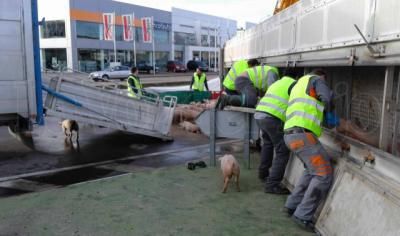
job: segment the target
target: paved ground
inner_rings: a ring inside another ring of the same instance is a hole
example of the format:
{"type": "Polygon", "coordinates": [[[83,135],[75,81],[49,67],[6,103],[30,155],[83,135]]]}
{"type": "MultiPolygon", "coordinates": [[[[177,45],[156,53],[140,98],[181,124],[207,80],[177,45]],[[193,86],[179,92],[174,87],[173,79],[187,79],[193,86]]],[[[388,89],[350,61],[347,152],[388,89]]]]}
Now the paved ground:
{"type": "Polygon", "coordinates": [[[46,117],[46,125],[42,127],[35,127],[32,135],[33,139],[24,139],[33,149],[29,148],[17,139],[10,135],[6,127],[0,127],[0,177],[64,167],[100,161],[117,159],[130,156],[194,146],[208,143],[208,138],[204,135],[188,133],[178,127],[172,127],[171,134],[175,140],[171,142],[167,142],[154,138],[126,133],[106,128],[102,128],[81,124],[79,150],[76,141],[71,146],[69,142],[65,142],[64,135],[59,125],[59,119],[52,117],[46,117]]]}
{"type": "MultiPolygon", "coordinates": [[[[286,197],[266,194],[262,192],[262,186],[257,179],[255,168],[248,170],[242,167],[241,184],[242,192],[236,192],[235,188],[231,185],[226,194],[220,193],[222,182],[219,169],[211,167],[190,171],[181,165],[172,167],[140,172],[71,186],[64,188],[38,193],[28,194],[16,197],[0,199],[0,235],[231,235],[310,235],[301,230],[280,211],[286,197]]],[[[252,156],[254,163],[258,160],[258,156],[252,156]]]]}

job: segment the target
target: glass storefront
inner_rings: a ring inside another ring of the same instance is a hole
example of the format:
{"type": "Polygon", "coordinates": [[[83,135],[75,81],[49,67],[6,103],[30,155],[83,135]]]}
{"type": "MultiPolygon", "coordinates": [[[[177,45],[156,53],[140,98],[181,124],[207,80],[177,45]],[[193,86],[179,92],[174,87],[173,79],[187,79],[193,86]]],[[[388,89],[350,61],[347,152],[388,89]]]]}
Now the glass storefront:
{"type": "MultiPolygon", "coordinates": [[[[91,72],[95,71],[102,70],[110,66],[110,62],[114,62],[114,50],[86,49],[78,49],[78,63],[79,67],[78,70],[84,72],[91,72]]],[[[124,65],[132,66],[134,59],[133,51],[123,50],[117,50],[117,61],[124,65]]],[[[169,57],[169,52],[159,52],[155,51],[155,57],[156,65],[160,67],[160,70],[164,70],[169,57]]],[[[137,63],[143,62],[148,64],[152,64],[152,51],[137,51],[136,55],[137,59],[137,63]]]]}
{"type": "Polygon", "coordinates": [[[46,69],[61,71],[66,70],[67,66],[67,62],[66,49],[42,49],[43,67],[46,69]]]}
{"type": "Polygon", "coordinates": [[[45,21],[45,24],[40,26],[41,38],[64,38],[65,36],[65,22],[61,20],[56,20],[58,21],[45,21]]]}
{"type": "Polygon", "coordinates": [[[174,51],[174,58],[175,56],[174,60],[182,62],[184,62],[184,56],[183,51],[174,51]]]}

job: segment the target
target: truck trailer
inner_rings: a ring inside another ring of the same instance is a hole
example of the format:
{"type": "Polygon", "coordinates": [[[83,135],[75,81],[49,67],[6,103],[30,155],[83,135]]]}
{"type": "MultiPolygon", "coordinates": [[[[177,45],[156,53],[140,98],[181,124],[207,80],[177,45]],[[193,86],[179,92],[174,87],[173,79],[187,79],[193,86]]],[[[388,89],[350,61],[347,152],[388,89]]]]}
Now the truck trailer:
{"type": "MultiPolygon", "coordinates": [[[[400,18],[398,13],[400,2],[395,0],[301,0],[248,30],[241,32],[225,44],[221,52],[223,69],[227,71],[235,61],[243,59],[258,59],[261,63],[281,68],[292,67],[305,74],[316,68],[322,68],[327,71],[329,84],[336,96],[335,101],[336,111],[343,121],[352,124],[356,124],[360,132],[356,133],[341,133],[337,131],[325,129],[324,134],[320,139],[332,155],[335,163],[335,181],[326,200],[315,215],[317,230],[323,235],[400,235],[400,161],[399,152],[400,70],[400,18]],[[344,143],[348,145],[345,149],[337,143],[344,143]]],[[[299,159],[292,156],[287,167],[285,183],[292,190],[305,168],[299,159]]],[[[217,110],[217,121],[220,114],[217,110]]],[[[238,123],[230,121],[233,125],[238,123]]]]}

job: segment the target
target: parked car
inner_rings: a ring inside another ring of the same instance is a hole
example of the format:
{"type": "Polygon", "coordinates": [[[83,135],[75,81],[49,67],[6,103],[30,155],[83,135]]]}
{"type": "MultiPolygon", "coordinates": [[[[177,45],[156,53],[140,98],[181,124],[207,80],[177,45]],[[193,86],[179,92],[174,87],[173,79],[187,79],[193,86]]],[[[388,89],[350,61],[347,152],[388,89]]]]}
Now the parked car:
{"type": "Polygon", "coordinates": [[[186,72],[187,70],[185,66],[184,66],[182,62],[176,61],[168,61],[167,64],[167,72],[186,72]]]}
{"type": "Polygon", "coordinates": [[[127,78],[130,74],[130,68],[127,66],[116,66],[114,67],[109,67],[102,71],[96,71],[89,74],[89,78],[95,81],[107,81],[111,79],[120,79],[121,81],[127,78]]]}
{"type": "Polygon", "coordinates": [[[200,61],[197,61],[192,60],[188,61],[187,65],[187,69],[191,71],[195,71],[197,68],[201,68],[203,72],[208,72],[209,68],[204,62],[200,61]]]}
{"type": "MultiPolygon", "coordinates": [[[[139,62],[137,65],[139,72],[145,72],[149,74],[152,72],[153,72],[153,66],[148,64],[145,62],[139,62]]],[[[159,71],[159,67],[157,66],[155,66],[155,72],[157,73],[159,71]]]]}

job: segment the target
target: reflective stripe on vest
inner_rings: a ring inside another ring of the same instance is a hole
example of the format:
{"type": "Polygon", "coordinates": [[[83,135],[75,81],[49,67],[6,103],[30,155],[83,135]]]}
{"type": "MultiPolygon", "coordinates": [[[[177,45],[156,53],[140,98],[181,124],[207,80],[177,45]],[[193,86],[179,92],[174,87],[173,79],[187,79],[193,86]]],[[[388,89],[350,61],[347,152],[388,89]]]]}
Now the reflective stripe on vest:
{"type": "Polygon", "coordinates": [[[289,129],[293,127],[301,127],[309,130],[315,134],[318,138],[322,132],[321,123],[322,125],[324,107],[322,103],[315,98],[308,95],[307,93],[307,89],[310,79],[313,75],[306,75],[299,79],[297,83],[293,88],[289,100],[289,105],[286,112],[286,120],[284,128],[285,130],[289,129]]]}
{"type": "Polygon", "coordinates": [[[235,85],[235,81],[237,77],[241,74],[247,69],[248,69],[248,65],[246,60],[241,60],[234,63],[228,73],[223,82],[224,87],[230,90],[234,90],[236,89],[235,85]]]}
{"type": "Polygon", "coordinates": [[[194,73],[193,75],[194,79],[194,83],[192,88],[195,90],[202,91],[204,91],[206,75],[203,73],[202,72],[200,79],[197,73],[194,73]]]}
{"type": "Polygon", "coordinates": [[[132,76],[129,76],[127,80],[127,84],[128,96],[136,98],[142,96],[142,90],[141,92],[142,86],[139,81],[138,81],[136,77],[132,76]],[[129,80],[133,80],[134,84],[135,84],[135,88],[137,91],[137,93],[136,94],[134,90],[129,83],[129,80]]]}
{"type": "Polygon", "coordinates": [[[247,70],[249,77],[249,78],[252,82],[255,88],[256,88],[262,91],[266,91],[268,88],[268,75],[269,71],[273,71],[275,74],[277,71],[277,69],[273,67],[265,65],[261,66],[258,66],[248,69],[247,70]]]}
{"type": "Polygon", "coordinates": [[[288,92],[289,88],[296,80],[286,76],[272,84],[267,91],[265,95],[260,101],[256,108],[257,111],[265,112],[279,119],[284,122],[286,119],[285,113],[288,106],[288,102],[289,96],[288,92]]]}

